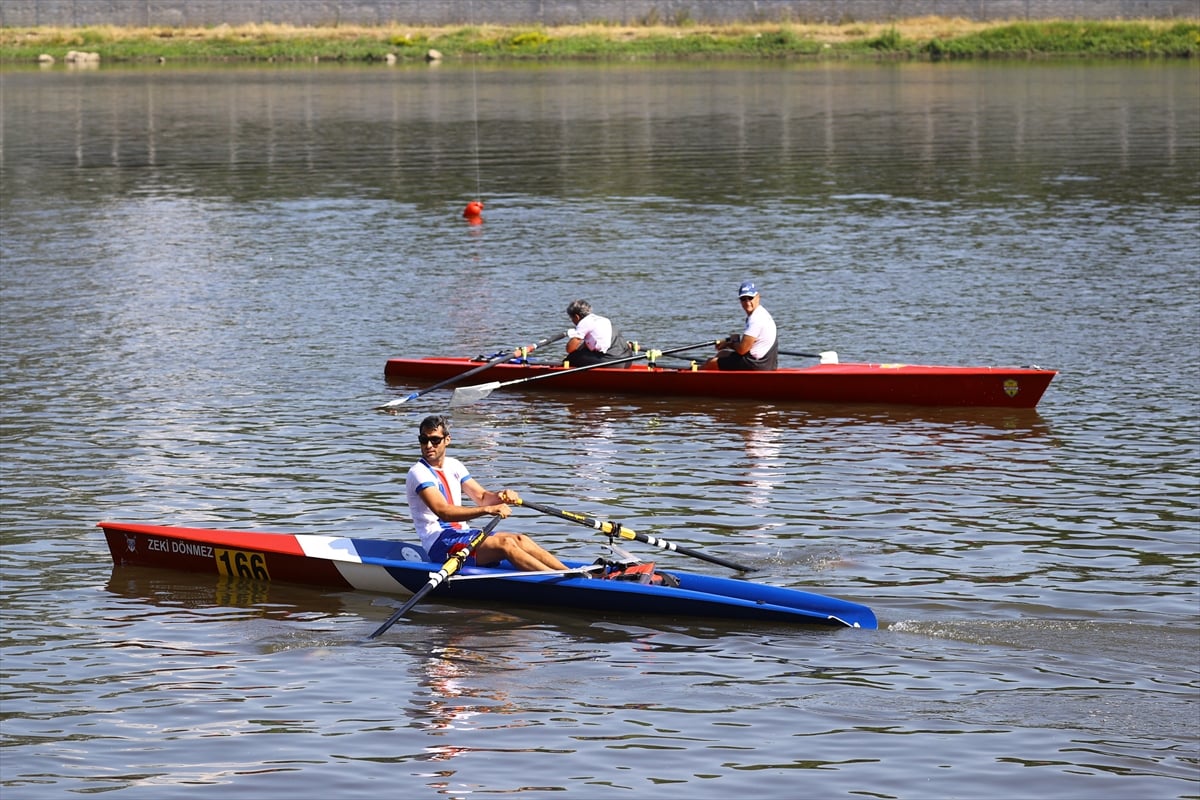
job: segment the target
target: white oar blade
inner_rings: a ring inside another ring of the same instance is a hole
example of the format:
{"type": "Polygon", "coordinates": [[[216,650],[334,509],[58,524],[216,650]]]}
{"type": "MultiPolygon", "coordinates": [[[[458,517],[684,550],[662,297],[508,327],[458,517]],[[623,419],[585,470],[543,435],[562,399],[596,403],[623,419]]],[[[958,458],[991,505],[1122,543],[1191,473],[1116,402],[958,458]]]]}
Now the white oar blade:
{"type": "Polygon", "coordinates": [[[453,408],[474,403],[485,398],[502,385],[498,382],[492,382],[490,383],[456,388],[449,404],[451,408],[453,408]]]}
{"type": "Polygon", "coordinates": [[[413,395],[409,395],[403,397],[394,399],[377,407],[378,410],[384,410],[397,407],[403,404],[413,397],[413,395]]]}
{"type": "Polygon", "coordinates": [[[824,364],[839,364],[839,359],[836,351],[822,351],[819,355],[820,360],[819,363],[824,364]]]}

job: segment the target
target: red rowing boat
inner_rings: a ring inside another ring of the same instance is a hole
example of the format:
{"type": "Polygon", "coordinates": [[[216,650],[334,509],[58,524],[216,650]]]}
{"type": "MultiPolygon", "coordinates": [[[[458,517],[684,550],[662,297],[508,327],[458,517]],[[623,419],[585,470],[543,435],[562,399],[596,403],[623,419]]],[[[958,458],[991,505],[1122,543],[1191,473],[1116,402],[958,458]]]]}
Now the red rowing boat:
{"type": "MultiPolygon", "coordinates": [[[[702,371],[635,362],[624,368],[601,367],[569,371],[559,365],[508,362],[490,365],[486,378],[502,382],[539,378],[530,388],[611,395],[698,396],[778,402],[1029,408],[1035,408],[1057,371],[1034,367],[969,367],[860,363],[824,363],[801,368],[756,372],[702,371]]],[[[389,383],[409,385],[450,379],[482,364],[478,359],[430,357],[417,359],[390,358],[385,365],[385,378],[389,383]]]]}

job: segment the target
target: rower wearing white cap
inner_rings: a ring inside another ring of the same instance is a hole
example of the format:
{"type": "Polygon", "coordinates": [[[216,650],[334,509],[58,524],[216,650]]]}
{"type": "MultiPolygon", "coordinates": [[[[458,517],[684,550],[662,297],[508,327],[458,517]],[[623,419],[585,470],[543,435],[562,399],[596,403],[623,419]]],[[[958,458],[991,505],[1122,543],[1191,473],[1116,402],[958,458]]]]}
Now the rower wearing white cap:
{"type": "Polygon", "coordinates": [[[736,334],[716,343],[717,355],[707,361],[702,369],[737,370],[774,370],[778,368],[778,347],[776,325],[771,315],[761,304],[761,296],[758,288],[753,280],[745,280],[738,288],[739,301],[747,315],[743,331],[740,335],[736,334]]]}

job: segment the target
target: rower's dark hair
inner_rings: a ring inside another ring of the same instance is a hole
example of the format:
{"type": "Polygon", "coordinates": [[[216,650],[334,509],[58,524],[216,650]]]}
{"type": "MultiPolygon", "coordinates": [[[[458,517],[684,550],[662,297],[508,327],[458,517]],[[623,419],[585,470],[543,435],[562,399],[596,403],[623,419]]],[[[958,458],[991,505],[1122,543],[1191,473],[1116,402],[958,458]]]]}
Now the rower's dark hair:
{"type": "Polygon", "coordinates": [[[571,302],[567,308],[567,315],[574,316],[584,317],[592,312],[592,308],[587,300],[578,299],[571,302]]]}
{"type": "Polygon", "coordinates": [[[419,427],[419,432],[433,431],[441,427],[448,436],[450,434],[448,418],[442,415],[429,415],[422,420],[419,427]]]}

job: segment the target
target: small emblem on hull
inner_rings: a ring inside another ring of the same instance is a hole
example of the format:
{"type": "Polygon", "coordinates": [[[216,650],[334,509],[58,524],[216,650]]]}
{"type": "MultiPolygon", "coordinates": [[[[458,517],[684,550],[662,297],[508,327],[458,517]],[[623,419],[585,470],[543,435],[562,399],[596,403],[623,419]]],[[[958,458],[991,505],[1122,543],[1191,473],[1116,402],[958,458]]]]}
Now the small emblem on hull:
{"type": "Polygon", "coordinates": [[[1011,398],[1015,397],[1019,391],[1019,382],[1015,379],[1009,378],[1004,381],[1003,388],[1006,395],[1011,398]]]}

